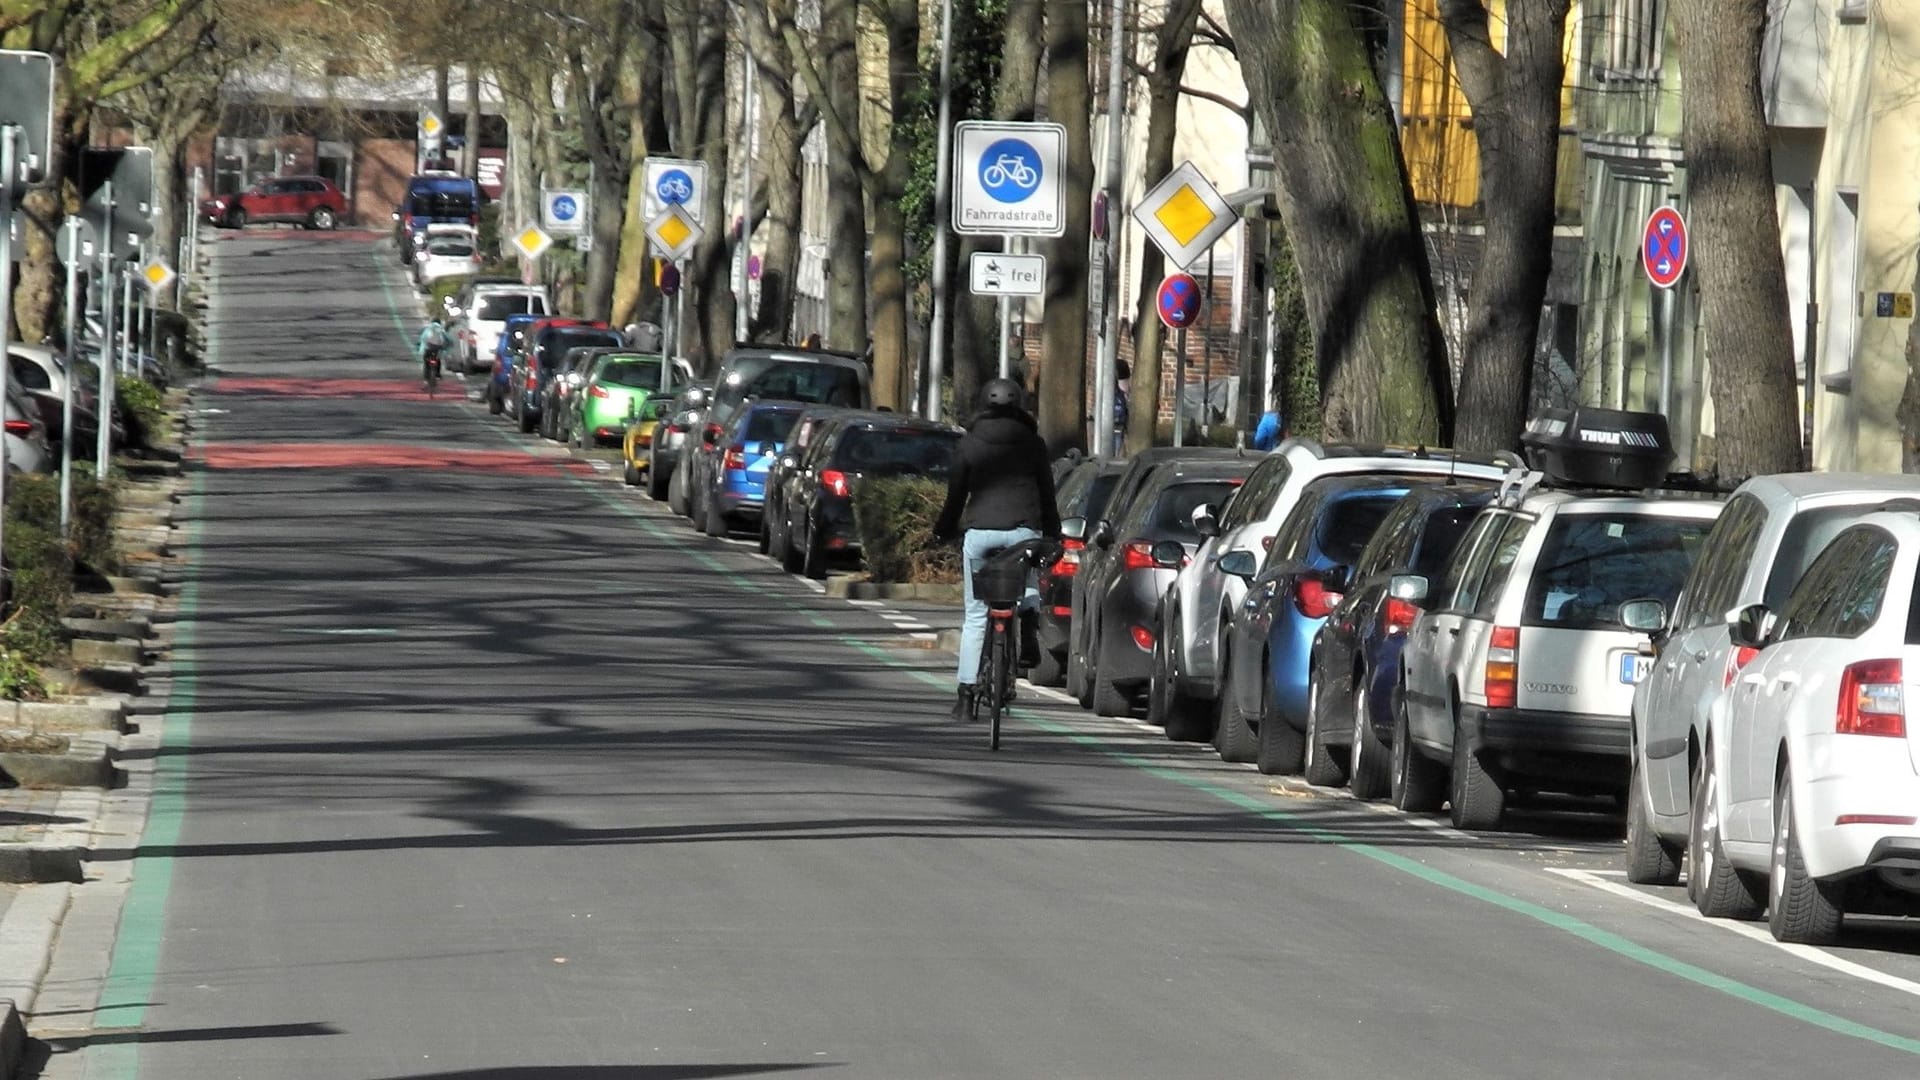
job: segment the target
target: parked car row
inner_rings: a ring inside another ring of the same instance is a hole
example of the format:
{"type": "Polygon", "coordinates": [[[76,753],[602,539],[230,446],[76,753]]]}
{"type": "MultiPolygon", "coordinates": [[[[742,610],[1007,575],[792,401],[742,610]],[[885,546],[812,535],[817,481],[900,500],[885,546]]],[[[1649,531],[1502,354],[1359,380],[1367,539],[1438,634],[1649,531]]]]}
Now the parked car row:
{"type": "Polygon", "coordinates": [[[1108,716],[1139,712],[1177,741],[1210,741],[1220,756],[1417,811],[1445,811],[1458,828],[1500,829],[1511,806],[1544,793],[1607,797],[1626,807],[1626,874],[1634,882],[1676,884],[1685,865],[1689,894],[1706,915],[1767,919],[1781,941],[1832,941],[1847,913],[1920,914],[1920,733],[1908,734],[1904,701],[1920,667],[1920,476],[1805,473],[1752,478],[1728,496],[1664,484],[1672,458],[1662,417],[1583,408],[1537,419],[1525,439],[1531,466],[1516,458],[1289,441],[1268,455],[1230,460],[1211,450],[1152,450],[1125,462],[1082,461],[1064,470],[1058,492],[1068,549],[1042,575],[1042,662],[1029,674],[1108,716]]]}
{"type": "Polygon", "coordinates": [[[472,371],[479,350],[490,341],[493,366],[482,393],[492,414],[510,416],[520,430],[582,447],[650,441],[660,404],[692,381],[692,373],[683,361],[670,364],[664,356],[632,347],[625,334],[600,322],[547,316],[549,302],[544,289],[476,278],[454,298],[452,331],[456,344],[456,367],[472,371]]]}

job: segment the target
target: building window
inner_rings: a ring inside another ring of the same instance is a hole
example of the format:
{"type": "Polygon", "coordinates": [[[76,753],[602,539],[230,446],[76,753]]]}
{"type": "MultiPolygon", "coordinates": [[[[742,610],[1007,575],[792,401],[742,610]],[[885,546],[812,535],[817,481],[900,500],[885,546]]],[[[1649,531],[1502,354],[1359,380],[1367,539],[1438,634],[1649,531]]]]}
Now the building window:
{"type": "Polygon", "coordinates": [[[1843,189],[1836,194],[1829,237],[1824,311],[1820,314],[1824,327],[1824,358],[1821,368],[1823,379],[1833,389],[1844,390],[1852,371],[1859,318],[1858,267],[1858,192],[1843,189]]]}
{"type": "Polygon", "coordinates": [[[1613,0],[1604,10],[1603,46],[1594,52],[1601,69],[1596,76],[1603,81],[1658,79],[1663,61],[1663,46],[1665,22],[1665,0],[1613,0]]]}

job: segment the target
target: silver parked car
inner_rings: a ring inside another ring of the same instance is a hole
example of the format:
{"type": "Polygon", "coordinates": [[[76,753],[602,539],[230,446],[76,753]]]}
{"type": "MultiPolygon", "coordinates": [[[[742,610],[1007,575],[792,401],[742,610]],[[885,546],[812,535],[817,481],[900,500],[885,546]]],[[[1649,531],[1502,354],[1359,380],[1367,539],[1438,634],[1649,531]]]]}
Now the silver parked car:
{"type": "Polygon", "coordinates": [[[1688,840],[1694,787],[1711,714],[1756,650],[1733,646],[1728,625],[1736,612],[1756,603],[1778,612],[1816,556],[1846,527],[1892,499],[1920,500],[1920,477],[1894,474],[1799,473],[1754,477],[1734,492],[1671,611],[1654,630],[1658,652],[1649,675],[1636,690],[1632,712],[1632,778],[1628,806],[1627,876],[1634,882],[1672,884],[1679,880],[1681,854],[1688,840]]]}

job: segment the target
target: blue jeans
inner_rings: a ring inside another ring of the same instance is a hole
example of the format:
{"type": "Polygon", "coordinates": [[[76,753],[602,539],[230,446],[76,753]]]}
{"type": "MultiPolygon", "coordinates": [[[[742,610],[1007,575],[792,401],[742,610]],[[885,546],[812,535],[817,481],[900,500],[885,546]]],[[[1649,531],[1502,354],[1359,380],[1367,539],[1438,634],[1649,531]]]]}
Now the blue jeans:
{"type": "MultiPolygon", "coordinates": [[[[983,566],[989,554],[1027,540],[1038,539],[1041,535],[1030,527],[1004,530],[970,529],[965,533],[962,546],[964,607],[965,615],[959,647],[957,681],[963,686],[972,686],[977,680],[981,652],[987,629],[988,609],[986,602],[974,599],[972,575],[983,566]]],[[[1037,588],[1030,582],[1021,606],[1034,609],[1040,603],[1037,588]]]]}

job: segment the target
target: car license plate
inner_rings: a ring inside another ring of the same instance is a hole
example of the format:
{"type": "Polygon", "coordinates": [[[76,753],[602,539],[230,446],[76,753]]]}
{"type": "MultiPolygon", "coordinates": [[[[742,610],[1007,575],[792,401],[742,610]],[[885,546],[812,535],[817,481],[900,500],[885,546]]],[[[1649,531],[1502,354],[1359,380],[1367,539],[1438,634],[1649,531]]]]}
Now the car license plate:
{"type": "Polygon", "coordinates": [[[1637,652],[1624,652],[1620,654],[1619,681],[1623,684],[1636,684],[1644,679],[1652,667],[1654,658],[1642,655],[1637,652]]]}

